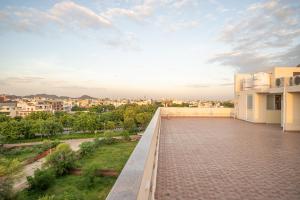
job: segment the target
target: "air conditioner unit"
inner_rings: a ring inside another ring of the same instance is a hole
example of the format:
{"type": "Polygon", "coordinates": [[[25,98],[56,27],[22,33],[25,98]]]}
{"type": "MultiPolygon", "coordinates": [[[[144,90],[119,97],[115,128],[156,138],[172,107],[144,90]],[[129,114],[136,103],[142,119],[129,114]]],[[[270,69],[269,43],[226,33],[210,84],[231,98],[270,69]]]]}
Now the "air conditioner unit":
{"type": "Polygon", "coordinates": [[[283,87],[284,85],[284,78],[283,77],[281,78],[276,78],[276,79],[275,83],[276,87],[283,87]]]}
{"type": "Polygon", "coordinates": [[[297,75],[293,77],[293,84],[291,85],[300,85],[300,75],[297,75]]]}

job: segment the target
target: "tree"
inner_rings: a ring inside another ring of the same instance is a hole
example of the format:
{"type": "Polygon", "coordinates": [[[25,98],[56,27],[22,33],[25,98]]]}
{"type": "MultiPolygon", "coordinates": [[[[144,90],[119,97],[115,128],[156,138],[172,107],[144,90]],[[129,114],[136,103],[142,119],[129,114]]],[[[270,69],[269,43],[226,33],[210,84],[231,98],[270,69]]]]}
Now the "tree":
{"type": "Polygon", "coordinates": [[[62,175],[68,173],[70,169],[72,169],[74,166],[75,158],[76,160],[75,154],[72,150],[68,144],[63,143],[58,145],[53,153],[49,155],[48,156],[46,159],[46,165],[52,167],[57,175],[62,175]]]}
{"type": "Polygon", "coordinates": [[[129,117],[125,117],[124,120],[124,127],[126,130],[133,131],[135,130],[136,126],[134,118],[129,117]]]}
{"type": "Polygon", "coordinates": [[[152,117],[152,114],[147,112],[142,112],[144,113],[139,113],[135,116],[137,117],[135,118],[137,122],[143,129],[146,128],[147,124],[148,124],[152,117]]]}
{"type": "Polygon", "coordinates": [[[49,119],[42,122],[42,130],[43,132],[41,133],[48,135],[48,136],[51,135],[55,135],[59,133],[62,133],[63,131],[63,127],[61,123],[57,122],[56,121],[52,119],[49,119]]]}
{"type": "Polygon", "coordinates": [[[30,119],[34,120],[41,119],[46,120],[54,116],[53,115],[51,112],[40,111],[38,112],[33,112],[26,116],[26,119],[30,119]]]}
{"type": "Polygon", "coordinates": [[[8,140],[14,140],[18,138],[19,138],[18,129],[18,122],[14,120],[10,120],[12,121],[8,121],[0,123],[0,134],[3,140],[7,141],[8,140]]]}
{"type": "Polygon", "coordinates": [[[31,138],[35,136],[33,130],[33,126],[34,122],[35,121],[31,120],[24,119],[18,122],[18,133],[24,137],[25,138],[31,138]]]}
{"type": "Polygon", "coordinates": [[[112,129],[110,130],[115,129],[116,126],[114,122],[112,121],[107,121],[105,127],[107,129],[112,129]]]}
{"type": "Polygon", "coordinates": [[[7,116],[3,114],[0,114],[0,124],[2,122],[6,122],[10,120],[11,119],[7,116]]]}

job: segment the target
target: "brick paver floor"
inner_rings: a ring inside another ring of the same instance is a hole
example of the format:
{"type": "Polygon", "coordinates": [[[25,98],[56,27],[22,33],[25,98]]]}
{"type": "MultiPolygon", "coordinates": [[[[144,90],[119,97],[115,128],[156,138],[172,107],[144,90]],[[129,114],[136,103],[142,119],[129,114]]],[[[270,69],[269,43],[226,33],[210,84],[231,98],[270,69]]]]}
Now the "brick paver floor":
{"type": "Polygon", "coordinates": [[[279,126],[260,124],[254,124],[238,120],[226,118],[164,118],[162,121],[162,128],[160,138],[157,181],[155,198],[159,200],[172,199],[181,199],[185,200],[192,199],[219,199],[242,200],[246,199],[253,200],[274,200],[278,199],[295,200],[300,200],[300,133],[285,133],[283,134],[279,126]]]}

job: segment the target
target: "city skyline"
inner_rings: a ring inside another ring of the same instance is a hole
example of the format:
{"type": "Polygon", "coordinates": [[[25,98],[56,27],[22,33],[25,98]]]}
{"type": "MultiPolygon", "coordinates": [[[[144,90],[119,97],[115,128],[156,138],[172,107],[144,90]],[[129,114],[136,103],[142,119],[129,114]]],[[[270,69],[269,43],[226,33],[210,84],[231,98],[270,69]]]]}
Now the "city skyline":
{"type": "Polygon", "coordinates": [[[49,1],[41,3],[40,1],[15,1],[0,1],[0,85],[0,93],[24,95],[43,93],[75,97],[85,94],[95,97],[130,98],[136,97],[194,99],[233,99],[233,74],[252,71],[263,71],[275,66],[296,66],[300,61],[300,2],[289,0],[254,1],[248,0],[241,2],[229,1],[153,0],[111,1],[107,0],[97,1],[49,1]]]}

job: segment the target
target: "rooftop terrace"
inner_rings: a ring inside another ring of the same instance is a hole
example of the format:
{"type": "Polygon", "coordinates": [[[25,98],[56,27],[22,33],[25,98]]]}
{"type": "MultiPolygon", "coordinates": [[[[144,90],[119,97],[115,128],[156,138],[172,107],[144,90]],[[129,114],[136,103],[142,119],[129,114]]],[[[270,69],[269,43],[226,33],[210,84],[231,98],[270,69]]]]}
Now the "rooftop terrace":
{"type": "Polygon", "coordinates": [[[231,118],[233,110],[227,109],[193,109],[165,108],[157,111],[145,133],[126,165],[107,199],[232,199],[300,199],[300,133],[295,132],[283,133],[279,126],[273,125],[255,124],[231,118]]]}

